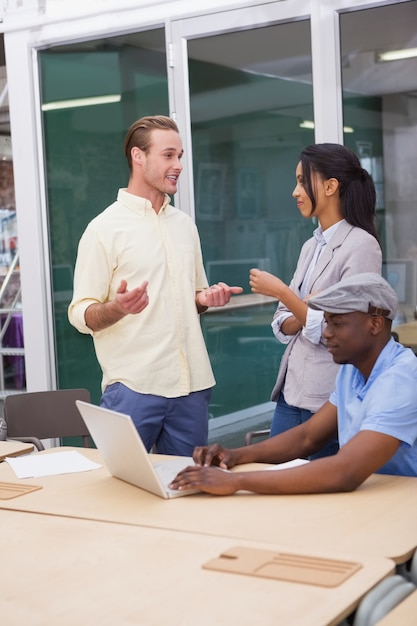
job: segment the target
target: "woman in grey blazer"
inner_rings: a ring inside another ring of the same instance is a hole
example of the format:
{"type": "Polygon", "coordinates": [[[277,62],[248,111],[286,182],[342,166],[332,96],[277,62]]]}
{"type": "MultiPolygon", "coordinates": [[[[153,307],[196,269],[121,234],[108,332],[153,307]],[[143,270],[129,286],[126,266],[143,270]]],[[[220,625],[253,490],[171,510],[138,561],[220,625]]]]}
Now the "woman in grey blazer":
{"type": "MultiPolygon", "coordinates": [[[[321,336],[323,328],[323,312],[309,309],[305,301],[310,294],[316,293],[336,283],[346,276],[363,272],[382,272],[382,253],[375,227],[375,214],[376,196],[374,183],[354,152],[339,144],[324,143],[309,146],[303,150],[296,171],[296,186],[292,194],[303,217],[307,218],[316,217],[319,224],[312,237],[303,245],[294,275],[289,286],[272,274],[254,268],[250,273],[250,284],[252,292],[276,297],[279,302],[272,324],[273,331],[279,341],[287,345],[271,397],[277,403],[271,426],[271,437],[305,421],[327,401],[334,386],[338,366],[333,361],[321,336]]],[[[334,441],[324,447],[314,458],[336,453],[339,445],[334,441]]]]}

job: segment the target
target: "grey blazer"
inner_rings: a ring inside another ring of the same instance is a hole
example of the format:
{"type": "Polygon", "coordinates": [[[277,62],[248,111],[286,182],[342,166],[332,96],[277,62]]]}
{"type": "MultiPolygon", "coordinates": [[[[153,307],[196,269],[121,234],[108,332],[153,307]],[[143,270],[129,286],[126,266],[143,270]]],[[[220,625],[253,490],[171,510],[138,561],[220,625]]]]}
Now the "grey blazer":
{"type": "MultiPolygon", "coordinates": [[[[282,358],[276,382],[270,398],[276,402],[285,384],[285,399],[288,404],[313,411],[318,410],[328,399],[333,389],[339,365],[335,364],[323,341],[316,345],[312,343],[299,332],[291,339],[282,358]]],[[[382,273],[382,252],[379,244],[374,237],[362,229],[343,222],[323,250],[311,277],[308,293],[315,293],[337,282],[346,276],[363,272],[371,272],[382,273]]],[[[303,245],[290,288],[300,296],[300,287],[316,247],[316,239],[312,237],[303,245]]],[[[288,309],[280,303],[274,316],[288,309]]]]}

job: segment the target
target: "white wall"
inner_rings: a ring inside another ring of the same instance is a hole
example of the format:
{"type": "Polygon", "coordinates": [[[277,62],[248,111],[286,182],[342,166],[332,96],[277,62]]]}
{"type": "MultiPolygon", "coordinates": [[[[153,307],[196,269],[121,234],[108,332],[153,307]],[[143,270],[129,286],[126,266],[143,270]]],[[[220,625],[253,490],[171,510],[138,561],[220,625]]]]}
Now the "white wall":
{"type": "Polygon", "coordinates": [[[106,13],[118,13],[132,9],[142,11],[143,16],[152,19],[156,17],[163,18],[170,16],[194,14],[237,6],[256,4],[263,4],[263,2],[249,2],[243,3],[239,0],[198,0],[197,11],[196,10],[196,3],[191,0],[9,0],[0,7],[0,14],[4,19],[4,27],[9,28],[32,24],[45,20],[50,21],[57,19],[62,20],[97,15],[102,16],[106,13]]]}

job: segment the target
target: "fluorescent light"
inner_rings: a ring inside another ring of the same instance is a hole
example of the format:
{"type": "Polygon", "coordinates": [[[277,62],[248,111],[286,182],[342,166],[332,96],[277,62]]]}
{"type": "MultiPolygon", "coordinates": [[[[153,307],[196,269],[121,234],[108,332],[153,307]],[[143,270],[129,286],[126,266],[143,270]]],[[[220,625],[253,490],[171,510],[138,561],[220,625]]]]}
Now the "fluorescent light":
{"type": "Polygon", "coordinates": [[[299,124],[300,129],[301,128],[310,129],[314,129],[315,126],[313,121],[307,120],[305,120],[299,124]]]}
{"type": "Polygon", "coordinates": [[[407,48],[409,49],[394,50],[382,52],[377,53],[377,61],[379,62],[400,60],[417,57],[417,48],[407,48]]]}
{"type": "MultiPolygon", "coordinates": [[[[301,128],[313,130],[315,126],[314,122],[309,120],[305,120],[299,124],[300,129],[301,128]]],[[[353,128],[348,126],[344,126],[343,129],[344,133],[353,133],[354,129],[353,128]]]]}
{"type": "Polygon", "coordinates": [[[62,109],[74,108],[97,105],[113,103],[121,101],[121,94],[109,94],[111,95],[92,97],[75,99],[67,100],[57,101],[46,103],[41,105],[42,111],[46,111],[62,109]]]}

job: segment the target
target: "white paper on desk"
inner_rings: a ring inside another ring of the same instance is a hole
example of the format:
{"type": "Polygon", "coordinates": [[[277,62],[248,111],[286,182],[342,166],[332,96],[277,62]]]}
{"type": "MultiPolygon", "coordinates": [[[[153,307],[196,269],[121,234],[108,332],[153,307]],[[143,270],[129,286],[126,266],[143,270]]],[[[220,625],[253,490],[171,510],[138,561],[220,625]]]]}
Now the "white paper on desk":
{"type": "Polygon", "coordinates": [[[103,466],[90,460],[75,450],[59,452],[41,455],[35,454],[14,458],[6,457],[5,461],[8,462],[18,478],[33,478],[60,474],[81,472],[96,469],[103,466]]]}
{"type": "Polygon", "coordinates": [[[305,459],[298,458],[293,460],[275,465],[271,467],[266,468],[266,470],[275,470],[288,469],[296,467],[310,462],[309,460],[305,459]]]}

